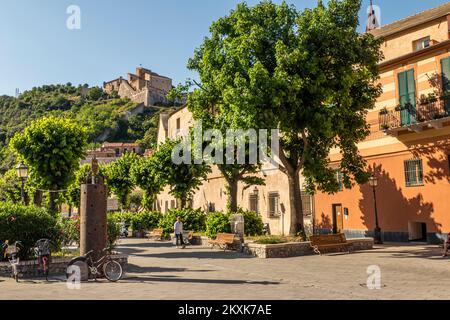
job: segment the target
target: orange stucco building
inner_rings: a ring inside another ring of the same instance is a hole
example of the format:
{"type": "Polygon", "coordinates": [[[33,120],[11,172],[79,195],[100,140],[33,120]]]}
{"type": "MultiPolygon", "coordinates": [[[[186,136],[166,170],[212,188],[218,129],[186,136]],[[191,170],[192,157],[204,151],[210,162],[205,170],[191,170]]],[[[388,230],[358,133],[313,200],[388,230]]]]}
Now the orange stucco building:
{"type": "MultiPolygon", "coordinates": [[[[359,150],[366,160],[370,170],[378,179],[379,184],[376,190],[379,223],[385,240],[397,240],[404,241],[419,240],[434,242],[450,231],[450,99],[446,93],[450,88],[450,3],[441,6],[393,23],[372,31],[373,35],[385,39],[381,48],[385,58],[380,64],[380,82],[384,90],[376,104],[376,108],[368,114],[367,120],[371,128],[371,134],[365,141],[359,144],[359,150]]],[[[342,231],[351,236],[361,236],[370,235],[375,225],[375,215],[373,189],[367,184],[344,190],[335,195],[316,194],[315,199],[315,226],[321,231],[342,231]]],[[[330,155],[334,166],[339,167],[339,151],[335,150],[330,155]]]]}

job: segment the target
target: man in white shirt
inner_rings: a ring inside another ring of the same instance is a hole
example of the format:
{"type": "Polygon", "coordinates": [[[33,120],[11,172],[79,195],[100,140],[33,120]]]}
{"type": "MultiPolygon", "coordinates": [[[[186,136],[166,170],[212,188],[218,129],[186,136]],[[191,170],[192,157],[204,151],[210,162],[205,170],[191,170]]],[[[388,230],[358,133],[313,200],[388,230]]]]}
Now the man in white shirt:
{"type": "Polygon", "coordinates": [[[176,245],[178,248],[179,240],[181,244],[183,249],[185,248],[185,245],[183,241],[183,224],[181,221],[181,216],[177,217],[177,220],[174,225],[174,231],[176,238],[176,245]]]}

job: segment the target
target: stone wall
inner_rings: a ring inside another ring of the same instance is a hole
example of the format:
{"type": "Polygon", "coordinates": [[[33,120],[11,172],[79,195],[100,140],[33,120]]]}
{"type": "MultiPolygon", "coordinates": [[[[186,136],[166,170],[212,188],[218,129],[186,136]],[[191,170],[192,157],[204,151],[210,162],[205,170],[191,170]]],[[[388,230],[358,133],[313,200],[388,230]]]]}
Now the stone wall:
{"type": "MultiPolygon", "coordinates": [[[[257,257],[262,258],[283,258],[310,255],[314,254],[309,242],[300,242],[296,243],[272,244],[268,244],[246,243],[244,246],[244,253],[257,257]]],[[[346,240],[352,244],[352,251],[368,250],[372,249],[374,243],[372,238],[365,238],[363,239],[348,239],[346,240]]]]}
{"type": "MultiPolygon", "coordinates": [[[[39,267],[37,260],[30,260],[26,261],[21,261],[18,266],[19,270],[19,277],[37,277],[42,276],[42,272],[39,267]]],[[[71,261],[72,257],[68,257],[66,258],[52,258],[50,265],[49,274],[50,276],[59,275],[65,275],[68,263],[71,261]]],[[[0,277],[3,276],[7,277],[11,276],[11,266],[9,262],[0,262],[0,277]]],[[[126,271],[126,267],[128,262],[128,256],[124,255],[113,255],[112,258],[117,261],[122,265],[124,272],[126,271]]]]}

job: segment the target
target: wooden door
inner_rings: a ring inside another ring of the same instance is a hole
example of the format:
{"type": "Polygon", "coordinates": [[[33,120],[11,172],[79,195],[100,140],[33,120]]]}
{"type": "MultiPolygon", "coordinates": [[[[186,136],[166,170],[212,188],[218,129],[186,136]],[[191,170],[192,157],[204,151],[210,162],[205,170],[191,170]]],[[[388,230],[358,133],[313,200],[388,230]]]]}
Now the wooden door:
{"type": "Polygon", "coordinates": [[[342,204],[333,204],[333,231],[335,234],[342,233],[343,233],[344,227],[343,223],[344,219],[343,216],[344,216],[342,204]]]}

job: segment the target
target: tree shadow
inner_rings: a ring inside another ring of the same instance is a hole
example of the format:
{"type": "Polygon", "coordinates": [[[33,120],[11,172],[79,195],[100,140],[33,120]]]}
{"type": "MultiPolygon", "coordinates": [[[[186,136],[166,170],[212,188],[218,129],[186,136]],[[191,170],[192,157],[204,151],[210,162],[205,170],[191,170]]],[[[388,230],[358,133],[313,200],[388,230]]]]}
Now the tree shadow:
{"type": "Polygon", "coordinates": [[[219,251],[213,251],[207,247],[202,251],[184,251],[170,252],[154,253],[139,255],[139,257],[149,257],[156,258],[175,259],[192,258],[201,259],[255,259],[254,257],[237,252],[231,251],[233,252],[227,251],[229,252],[219,251]]]}
{"type": "Polygon", "coordinates": [[[415,158],[426,158],[428,169],[424,175],[424,182],[434,184],[440,181],[444,181],[450,184],[450,142],[448,139],[442,138],[436,141],[436,137],[432,140],[412,143],[404,142],[415,158]]]}
{"type": "Polygon", "coordinates": [[[193,269],[184,268],[160,267],[155,267],[153,266],[149,267],[145,267],[133,264],[128,263],[126,269],[127,267],[127,273],[154,273],[175,272],[210,272],[214,270],[207,270],[203,269],[199,270],[193,269]]]}
{"type": "Polygon", "coordinates": [[[187,278],[169,277],[171,278],[163,277],[136,277],[130,276],[130,277],[120,281],[120,283],[132,283],[137,282],[141,283],[152,282],[164,282],[185,283],[208,284],[224,284],[233,285],[240,284],[263,285],[277,285],[281,283],[277,281],[258,281],[244,280],[222,279],[205,279],[191,278],[187,278]]]}
{"type": "MultiPolygon", "coordinates": [[[[405,197],[403,193],[403,189],[397,185],[397,181],[389,176],[391,175],[379,165],[374,164],[369,167],[368,173],[375,175],[378,179],[378,187],[376,187],[376,191],[378,214],[379,224],[382,230],[385,241],[408,241],[406,234],[399,235],[395,235],[396,232],[409,229],[408,222],[426,223],[427,228],[427,232],[440,232],[441,224],[436,222],[432,216],[434,211],[434,207],[433,203],[425,201],[422,194],[419,193],[417,196],[410,198],[405,197]]],[[[361,218],[364,225],[370,230],[375,229],[375,214],[373,188],[367,183],[359,186],[362,196],[359,202],[359,207],[362,214],[361,218]]]]}
{"type": "Polygon", "coordinates": [[[320,222],[317,221],[317,218],[314,225],[315,229],[315,233],[333,233],[333,224],[329,215],[324,215],[326,214],[322,212],[320,222]]]}

